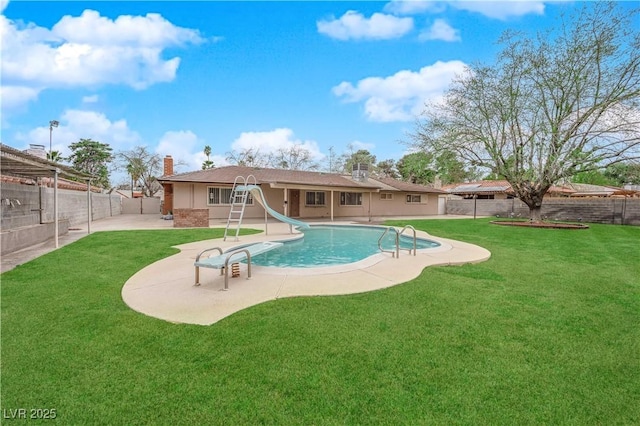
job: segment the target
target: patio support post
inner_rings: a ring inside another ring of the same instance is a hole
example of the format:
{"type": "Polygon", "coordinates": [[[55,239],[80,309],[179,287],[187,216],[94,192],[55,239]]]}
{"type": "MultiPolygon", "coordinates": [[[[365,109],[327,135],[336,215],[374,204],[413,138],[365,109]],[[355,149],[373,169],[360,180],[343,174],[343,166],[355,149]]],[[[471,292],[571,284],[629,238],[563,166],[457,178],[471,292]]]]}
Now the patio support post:
{"type": "MultiPolygon", "coordinates": [[[[87,224],[88,234],[91,234],[91,186],[90,179],[87,179],[87,224]]],[[[110,193],[109,196],[110,198],[110,193]]]]}
{"type": "Polygon", "coordinates": [[[477,203],[477,194],[475,194],[473,195],[474,201],[474,219],[476,219],[477,203]]]}
{"type": "Polygon", "coordinates": [[[335,191],[331,190],[330,203],[330,208],[331,222],[335,221],[334,220],[334,192],[335,191]]]}
{"type": "Polygon", "coordinates": [[[56,168],[54,171],[54,236],[55,248],[59,248],[59,238],[58,233],[59,233],[58,210],[58,179],[59,169],[56,168]]]}

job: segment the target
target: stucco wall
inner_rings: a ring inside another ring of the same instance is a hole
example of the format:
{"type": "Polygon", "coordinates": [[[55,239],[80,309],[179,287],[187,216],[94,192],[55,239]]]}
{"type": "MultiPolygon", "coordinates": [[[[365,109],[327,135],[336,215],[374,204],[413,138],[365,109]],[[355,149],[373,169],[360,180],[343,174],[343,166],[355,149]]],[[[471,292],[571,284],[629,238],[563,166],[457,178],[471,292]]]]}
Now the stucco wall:
{"type": "MultiPolygon", "coordinates": [[[[380,200],[380,193],[371,193],[371,200],[368,192],[363,193],[361,206],[340,206],[340,191],[336,190],[333,194],[334,217],[402,216],[425,216],[438,214],[438,194],[422,194],[422,204],[406,203],[406,192],[394,192],[392,200],[380,200]]],[[[219,221],[226,220],[229,213],[229,205],[213,206],[207,206],[207,184],[174,183],[173,199],[174,209],[182,208],[193,209],[208,208],[210,220],[219,221]]],[[[301,188],[300,193],[299,215],[296,217],[305,218],[331,218],[331,191],[326,191],[325,206],[306,206],[306,191],[301,188]]],[[[284,189],[273,189],[266,186],[262,188],[268,205],[277,212],[285,214],[284,202],[284,189]]],[[[255,201],[254,204],[246,206],[244,218],[264,218],[264,209],[255,201]]],[[[290,207],[286,214],[292,216],[290,207]]]]}

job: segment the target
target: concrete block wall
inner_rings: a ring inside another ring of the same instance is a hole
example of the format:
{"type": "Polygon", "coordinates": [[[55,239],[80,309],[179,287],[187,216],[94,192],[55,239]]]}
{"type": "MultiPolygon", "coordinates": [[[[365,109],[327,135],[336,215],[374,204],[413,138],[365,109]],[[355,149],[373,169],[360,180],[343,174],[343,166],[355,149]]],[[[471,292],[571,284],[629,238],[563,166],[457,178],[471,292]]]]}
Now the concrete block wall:
{"type": "Polygon", "coordinates": [[[122,199],[122,214],[160,214],[161,212],[160,206],[161,202],[160,198],[135,198],[131,199],[122,199]]]}
{"type": "MultiPolygon", "coordinates": [[[[87,223],[87,192],[60,189],[58,190],[59,214],[59,218],[68,219],[71,227],[87,223]]],[[[121,202],[121,195],[95,193],[91,193],[91,220],[93,221],[120,214],[122,213],[121,202]]],[[[42,198],[44,211],[43,222],[52,222],[54,219],[53,205],[54,201],[54,189],[42,187],[43,194],[42,198]]]]}
{"type": "MultiPolygon", "coordinates": [[[[632,198],[551,198],[544,200],[541,213],[543,217],[553,220],[594,223],[635,225],[640,227],[640,199],[632,198]]],[[[516,199],[509,200],[447,200],[446,213],[450,214],[474,216],[474,203],[477,216],[492,216],[529,218],[529,209],[524,203],[516,199]]]]}
{"type": "MultiPolygon", "coordinates": [[[[54,189],[32,185],[26,185],[3,182],[0,191],[0,200],[1,223],[2,230],[8,230],[45,223],[54,222],[54,189]],[[3,200],[10,200],[8,204],[3,200]]],[[[87,192],[58,189],[59,219],[66,219],[71,227],[87,223],[87,192]]],[[[121,199],[119,195],[109,194],[91,193],[92,214],[92,221],[121,214],[121,199]]]]}
{"type": "MultiPolygon", "coordinates": [[[[4,255],[10,253],[41,243],[55,237],[55,223],[47,223],[45,224],[31,225],[9,230],[3,230],[0,234],[0,255],[4,255]]],[[[68,233],[69,229],[69,224],[68,220],[59,220],[58,225],[58,233],[60,236],[68,233]]]]}
{"type": "Polygon", "coordinates": [[[2,183],[0,190],[0,208],[1,220],[0,225],[2,230],[13,229],[21,227],[35,225],[40,223],[40,203],[39,199],[40,189],[37,185],[25,185],[10,183],[2,183]]]}
{"type": "Polygon", "coordinates": [[[205,208],[206,209],[173,209],[173,217],[174,227],[178,228],[195,227],[209,227],[209,210],[205,208]]]}

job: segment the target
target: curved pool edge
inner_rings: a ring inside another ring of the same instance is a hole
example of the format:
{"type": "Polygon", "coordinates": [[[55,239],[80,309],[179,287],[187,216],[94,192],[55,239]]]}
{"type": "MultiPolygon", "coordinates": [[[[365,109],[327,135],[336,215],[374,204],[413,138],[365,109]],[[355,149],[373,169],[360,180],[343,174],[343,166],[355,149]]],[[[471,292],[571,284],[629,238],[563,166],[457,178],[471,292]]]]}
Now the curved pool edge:
{"type": "Polygon", "coordinates": [[[310,268],[280,268],[252,266],[252,279],[247,279],[247,266],[242,264],[240,278],[229,279],[229,291],[223,291],[224,279],[217,270],[201,268],[201,286],[194,286],[194,263],[196,255],[204,249],[219,246],[225,249],[242,244],[264,241],[282,241],[286,239],[299,238],[300,235],[283,233],[270,235],[260,234],[242,237],[240,241],[208,240],[176,246],[181,252],[147,266],[132,276],[124,285],[121,292],[123,300],[131,309],[146,315],[171,322],[204,325],[211,325],[236,312],[267,301],[287,297],[354,294],[382,289],[409,281],[417,277],[427,266],[454,265],[482,262],[490,258],[491,253],[482,247],[460,241],[441,238],[425,233],[428,238],[441,243],[440,247],[421,250],[414,256],[402,251],[398,260],[387,253],[380,253],[357,263],[332,267],[310,268]],[[285,269],[278,272],[272,269],[285,269]]]}

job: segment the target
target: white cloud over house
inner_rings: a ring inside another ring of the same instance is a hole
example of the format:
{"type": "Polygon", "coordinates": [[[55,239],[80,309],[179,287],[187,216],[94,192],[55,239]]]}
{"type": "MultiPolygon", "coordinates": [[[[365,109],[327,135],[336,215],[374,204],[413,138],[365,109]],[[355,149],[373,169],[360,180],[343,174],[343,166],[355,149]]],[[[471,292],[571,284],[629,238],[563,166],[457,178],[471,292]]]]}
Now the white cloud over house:
{"type": "Polygon", "coordinates": [[[419,40],[423,41],[438,40],[449,42],[461,41],[460,31],[452,27],[443,19],[436,19],[433,24],[429,28],[422,31],[419,36],[419,40]]]}
{"type": "Polygon", "coordinates": [[[425,102],[438,100],[446,90],[455,76],[463,73],[466,67],[466,63],[459,61],[451,61],[445,62],[439,61],[431,65],[423,67],[418,71],[402,70],[390,76],[384,77],[367,77],[354,84],[344,81],[332,89],[334,95],[349,103],[363,102],[364,106],[364,113],[369,120],[381,122],[410,121],[422,112],[425,102]]]}
{"type": "Polygon", "coordinates": [[[392,39],[401,37],[409,32],[413,29],[413,19],[409,17],[401,17],[380,13],[375,13],[369,18],[356,11],[348,11],[341,17],[337,19],[334,17],[328,20],[321,20],[317,21],[317,28],[320,33],[339,40],[384,39],[392,39]]]}
{"type": "Polygon", "coordinates": [[[454,0],[445,2],[441,1],[403,0],[393,0],[384,6],[384,11],[390,13],[402,15],[412,15],[426,13],[430,13],[434,14],[443,12],[449,7],[460,10],[464,10],[480,14],[493,19],[505,20],[530,14],[543,14],[545,10],[545,1],[520,0],[498,1],[484,1],[454,0]]]}
{"type": "Polygon", "coordinates": [[[505,20],[530,14],[543,15],[545,10],[545,2],[540,1],[520,0],[513,0],[509,1],[453,1],[449,3],[454,8],[478,13],[490,18],[501,20],[505,20]]]}
{"type": "Polygon", "coordinates": [[[166,49],[205,42],[198,31],[174,25],[158,14],[150,13],[144,16],[120,16],[114,19],[104,17],[94,10],[86,10],[79,16],[64,16],[50,29],[19,21],[13,21],[0,14],[1,64],[3,95],[8,95],[8,103],[3,102],[3,112],[10,108],[16,108],[33,100],[43,89],[91,87],[110,84],[129,86],[136,89],[144,89],[156,83],[173,81],[180,63],[180,57],[165,59],[162,56],[166,49]]]}
{"type": "Polygon", "coordinates": [[[321,153],[316,141],[310,140],[302,140],[295,137],[293,130],[286,128],[278,128],[270,131],[260,132],[243,132],[231,145],[232,150],[237,151],[242,151],[251,149],[258,152],[262,155],[274,154],[281,150],[291,149],[295,146],[305,149],[309,152],[314,160],[319,161],[326,157],[321,153]]]}
{"type": "Polygon", "coordinates": [[[59,120],[59,126],[50,131],[48,123],[33,129],[25,133],[16,133],[16,141],[22,143],[24,149],[31,143],[45,145],[48,151],[51,135],[52,150],[59,151],[65,157],[71,154],[69,145],[83,139],[90,139],[104,143],[109,144],[114,151],[131,149],[142,142],[140,135],[130,128],[126,120],[111,120],[100,112],[69,109],[64,112],[59,120]]]}

